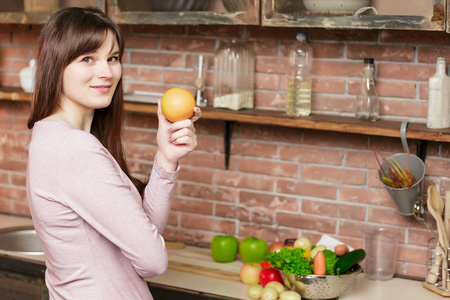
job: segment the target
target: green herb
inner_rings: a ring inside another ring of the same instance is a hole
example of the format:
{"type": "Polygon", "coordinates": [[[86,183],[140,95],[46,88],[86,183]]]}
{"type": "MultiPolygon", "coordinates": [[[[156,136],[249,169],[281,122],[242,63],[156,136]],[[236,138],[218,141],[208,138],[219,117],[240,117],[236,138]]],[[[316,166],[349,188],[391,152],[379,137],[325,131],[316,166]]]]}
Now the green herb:
{"type": "Polygon", "coordinates": [[[313,273],[313,266],[309,264],[311,264],[311,258],[304,258],[304,249],[299,248],[290,249],[286,247],[281,249],[277,252],[269,252],[265,258],[276,268],[281,270],[287,274],[304,275],[308,275],[313,273]]]}
{"type": "Polygon", "coordinates": [[[338,261],[338,258],[334,252],[330,250],[327,249],[322,251],[324,253],[326,265],[326,274],[329,275],[335,275],[334,267],[336,262],[338,261]]]}

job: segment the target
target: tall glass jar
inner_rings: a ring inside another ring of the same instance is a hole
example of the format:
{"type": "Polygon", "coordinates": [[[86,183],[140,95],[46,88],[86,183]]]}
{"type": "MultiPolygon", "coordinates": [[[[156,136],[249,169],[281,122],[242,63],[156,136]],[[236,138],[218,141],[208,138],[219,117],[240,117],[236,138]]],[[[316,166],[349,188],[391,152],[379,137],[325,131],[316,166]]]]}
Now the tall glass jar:
{"type": "Polygon", "coordinates": [[[219,46],[215,53],[215,60],[214,95],[213,106],[216,108],[225,108],[233,110],[248,109],[254,107],[254,74],[255,62],[254,53],[250,46],[243,40],[237,39],[227,39],[221,41],[219,46]]]}

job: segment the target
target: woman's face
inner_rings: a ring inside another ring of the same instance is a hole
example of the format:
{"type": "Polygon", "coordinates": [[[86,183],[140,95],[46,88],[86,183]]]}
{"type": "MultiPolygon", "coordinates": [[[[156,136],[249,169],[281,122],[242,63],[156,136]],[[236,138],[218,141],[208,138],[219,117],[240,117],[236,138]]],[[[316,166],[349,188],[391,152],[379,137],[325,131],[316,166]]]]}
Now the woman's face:
{"type": "Polygon", "coordinates": [[[63,75],[63,82],[62,95],[60,105],[64,110],[69,109],[74,113],[89,114],[93,114],[94,109],[108,107],[122,74],[122,68],[119,59],[119,47],[116,38],[112,31],[108,30],[106,38],[103,44],[96,50],[91,53],[87,53],[78,57],[65,68],[63,75]]]}

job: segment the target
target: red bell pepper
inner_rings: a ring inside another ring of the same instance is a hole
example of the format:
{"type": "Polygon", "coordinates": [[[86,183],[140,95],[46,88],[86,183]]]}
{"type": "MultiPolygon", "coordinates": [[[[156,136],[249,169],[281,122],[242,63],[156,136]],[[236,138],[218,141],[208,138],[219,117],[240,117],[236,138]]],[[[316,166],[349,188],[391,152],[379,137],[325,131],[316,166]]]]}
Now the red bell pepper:
{"type": "Polygon", "coordinates": [[[263,287],[265,287],[266,284],[272,281],[277,281],[283,284],[283,280],[281,274],[279,270],[274,268],[266,268],[268,269],[263,269],[260,273],[260,282],[263,287]]]}

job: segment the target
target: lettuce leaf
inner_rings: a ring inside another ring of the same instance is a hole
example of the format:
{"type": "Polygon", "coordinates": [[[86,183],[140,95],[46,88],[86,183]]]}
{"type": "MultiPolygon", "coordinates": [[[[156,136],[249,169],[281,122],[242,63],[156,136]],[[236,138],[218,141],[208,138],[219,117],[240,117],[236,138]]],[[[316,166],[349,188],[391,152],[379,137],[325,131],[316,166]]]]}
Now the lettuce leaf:
{"type": "Polygon", "coordinates": [[[281,249],[277,252],[269,252],[265,258],[276,268],[281,270],[287,274],[304,275],[308,275],[313,273],[313,267],[311,264],[311,258],[305,258],[303,254],[305,250],[299,248],[290,249],[286,247],[281,249]]]}
{"type": "Polygon", "coordinates": [[[334,266],[338,260],[338,258],[334,252],[330,250],[327,249],[322,251],[324,253],[326,265],[326,274],[329,275],[336,275],[334,270],[334,266]]]}

